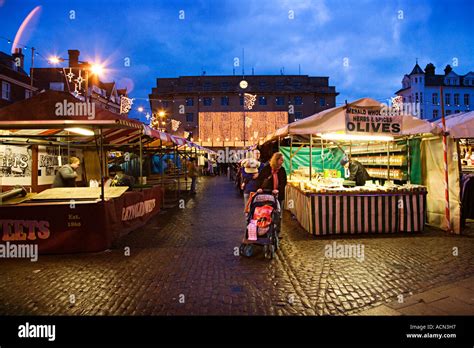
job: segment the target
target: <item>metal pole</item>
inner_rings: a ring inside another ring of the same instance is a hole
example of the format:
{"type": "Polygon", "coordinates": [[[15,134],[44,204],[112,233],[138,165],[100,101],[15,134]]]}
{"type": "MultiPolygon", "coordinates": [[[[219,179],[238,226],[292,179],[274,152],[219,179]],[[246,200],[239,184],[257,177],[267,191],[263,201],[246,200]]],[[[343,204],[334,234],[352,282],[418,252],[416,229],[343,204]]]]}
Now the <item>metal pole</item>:
{"type": "Polygon", "coordinates": [[[324,175],[325,160],[324,151],[324,142],[322,137],[321,139],[321,144],[322,154],[321,152],[322,160],[322,169],[324,175]]]}
{"type": "Polygon", "coordinates": [[[310,183],[312,180],[312,156],[313,158],[312,153],[312,134],[310,134],[310,143],[309,152],[310,166],[309,171],[310,179],[310,183]]]}
{"type": "Polygon", "coordinates": [[[139,166],[140,174],[140,184],[143,184],[143,150],[142,137],[140,134],[139,140],[140,144],[139,145],[139,151],[140,151],[139,156],[140,168],[139,166]]]}
{"type": "Polygon", "coordinates": [[[450,219],[450,209],[449,186],[448,168],[447,147],[447,137],[445,117],[444,107],[443,88],[444,87],[440,86],[441,108],[442,119],[443,131],[443,146],[444,158],[445,180],[445,216],[447,224],[447,229],[449,233],[453,232],[450,219]]]}
{"type": "Polygon", "coordinates": [[[390,156],[389,141],[387,141],[387,180],[390,180],[390,156]]]}
{"type": "Polygon", "coordinates": [[[246,139],[245,128],[246,122],[245,105],[245,93],[243,93],[244,102],[242,103],[244,104],[243,107],[243,137],[244,149],[245,147],[246,139]]]}
{"type": "Polygon", "coordinates": [[[101,200],[104,201],[105,201],[104,182],[104,173],[103,146],[103,139],[102,128],[99,128],[100,140],[100,147],[99,151],[100,157],[100,166],[101,186],[101,200]]]}
{"type": "Polygon", "coordinates": [[[290,180],[292,177],[292,155],[293,141],[293,137],[294,136],[290,135],[290,168],[289,166],[290,170],[290,180]]]}
{"type": "Polygon", "coordinates": [[[407,166],[408,184],[411,184],[411,155],[409,139],[407,136],[407,166]]]}

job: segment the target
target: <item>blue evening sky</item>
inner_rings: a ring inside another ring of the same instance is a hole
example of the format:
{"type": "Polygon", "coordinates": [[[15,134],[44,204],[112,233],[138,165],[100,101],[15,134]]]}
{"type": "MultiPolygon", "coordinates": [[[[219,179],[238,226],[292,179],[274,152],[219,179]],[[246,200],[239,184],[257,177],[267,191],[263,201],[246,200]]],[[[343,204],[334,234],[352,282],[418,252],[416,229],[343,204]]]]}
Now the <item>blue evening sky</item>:
{"type": "MultiPolygon", "coordinates": [[[[330,76],[330,84],[336,86],[338,93],[337,104],[367,96],[383,101],[390,97],[400,88],[403,75],[410,72],[417,57],[422,68],[429,62],[433,62],[440,73],[446,64],[458,63],[453,69],[461,75],[474,70],[474,41],[473,0],[374,0],[221,0],[186,0],[164,1],[138,0],[134,1],[102,0],[89,1],[63,0],[36,1],[30,0],[0,0],[0,37],[13,39],[26,16],[38,5],[42,9],[30,22],[23,33],[20,43],[37,49],[41,56],[36,57],[35,66],[43,67],[48,65],[43,57],[54,54],[67,58],[67,49],[80,49],[80,60],[104,61],[109,69],[105,81],[115,80],[121,87],[128,86],[130,94],[135,99],[134,106],[150,107],[146,99],[158,77],[175,77],[181,75],[199,75],[203,69],[209,75],[231,74],[235,56],[240,58],[245,47],[245,72],[249,75],[254,67],[255,74],[278,74],[283,66],[285,74],[298,74],[299,64],[303,75],[330,76]],[[130,58],[130,67],[123,66],[126,58],[130,58]],[[75,19],[70,18],[70,11],[75,11],[75,19]]],[[[0,51],[10,52],[11,44],[0,38],[0,51]]],[[[29,69],[31,55],[27,53],[26,62],[29,69]]],[[[241,66],[236,72],[241,75],[241,66]]],[[[135,111],[131,117],[138,117],[135,111]]]]}

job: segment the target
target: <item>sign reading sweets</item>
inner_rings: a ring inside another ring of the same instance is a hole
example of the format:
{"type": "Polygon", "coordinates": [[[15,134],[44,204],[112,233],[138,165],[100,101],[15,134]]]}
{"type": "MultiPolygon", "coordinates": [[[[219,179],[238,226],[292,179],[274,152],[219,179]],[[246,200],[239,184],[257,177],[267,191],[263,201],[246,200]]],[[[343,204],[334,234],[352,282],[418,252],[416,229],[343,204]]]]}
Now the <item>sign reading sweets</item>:
{"type": "Polygon", "coordinates": [[[401,133],[403,116],[399,115],[390,115],[382,109],[376,108],[352,107],[348,107],[346,111],[346,132],[352,134],[387,134],[398,135],[401,133]]]}

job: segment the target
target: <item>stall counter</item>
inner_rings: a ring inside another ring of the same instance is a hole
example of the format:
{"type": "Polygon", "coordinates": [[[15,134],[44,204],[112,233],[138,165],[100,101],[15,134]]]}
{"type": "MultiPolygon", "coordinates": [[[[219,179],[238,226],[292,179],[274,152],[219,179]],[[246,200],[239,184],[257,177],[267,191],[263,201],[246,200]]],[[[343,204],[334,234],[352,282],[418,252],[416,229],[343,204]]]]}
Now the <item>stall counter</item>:
{"type": "Polygon", "coordinates": [[[344,192],[322,192],[314,193],[302,190],[295,185],[289,184],[286,188],[286,208],[294,215],[305,230],[314,235],[361,234],[380,234],[404,232],[423,232],[426,219],[426,190],[400,190],[396,192],[367,192],[348,190],[344,192]]]}
{"type": "Polygon", "coordinates": [[[103,251],[110,248],[113,242],[123,235],[144,225],[159,212],[162,203],[163,191],[159,186],[137,192],[132,191],[104,201],[96,201],[86,200],[49,202],[33,200],[15,205],[5,205],[0,208],[0,237],[2,243],[31,244],[38,244],[39,254],[50,254],[103,251]]]}

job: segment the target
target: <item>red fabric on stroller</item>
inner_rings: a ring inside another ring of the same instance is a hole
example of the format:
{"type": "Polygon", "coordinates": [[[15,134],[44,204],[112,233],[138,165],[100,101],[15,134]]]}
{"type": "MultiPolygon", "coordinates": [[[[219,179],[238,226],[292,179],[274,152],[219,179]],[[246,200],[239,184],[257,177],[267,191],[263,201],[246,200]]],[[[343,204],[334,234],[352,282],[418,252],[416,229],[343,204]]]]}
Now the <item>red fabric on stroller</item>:
{"type": "Polygon", "coordinates": [[[257,221],[257,226],[260,228],[264,228],[268,227],[271,223],[272,221],[272,217],[273,207],[267,205],[259,207],[256,207],[254,212],[253,219],[257,221]]]}

